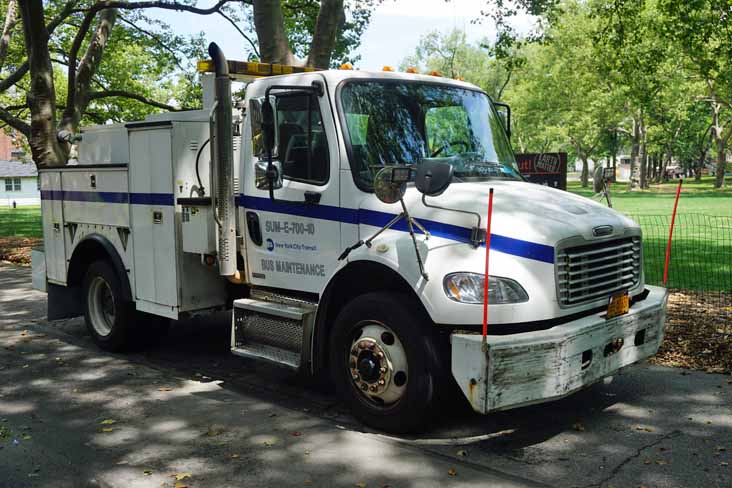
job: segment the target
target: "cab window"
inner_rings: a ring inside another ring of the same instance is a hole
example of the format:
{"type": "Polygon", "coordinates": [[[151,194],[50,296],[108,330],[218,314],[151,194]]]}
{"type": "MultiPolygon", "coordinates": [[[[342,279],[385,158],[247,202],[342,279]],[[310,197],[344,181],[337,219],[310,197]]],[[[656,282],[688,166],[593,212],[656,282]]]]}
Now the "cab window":
{"type": "MultiPolygon", "coordinates": [[[[272,97],[275,107],[275,145],[273,151],[273,159],[280,161],[284,178],[319,185],[327,182],[329,171],[329,154],[327,141],[317,98],[310,93],[291,93],[272,97]]],[[[261,133],[261,101],[250,104],[250,112],[252,127],[252,144],[254,155],[261,159],[267,158],[263,147],[261,133]]]]}

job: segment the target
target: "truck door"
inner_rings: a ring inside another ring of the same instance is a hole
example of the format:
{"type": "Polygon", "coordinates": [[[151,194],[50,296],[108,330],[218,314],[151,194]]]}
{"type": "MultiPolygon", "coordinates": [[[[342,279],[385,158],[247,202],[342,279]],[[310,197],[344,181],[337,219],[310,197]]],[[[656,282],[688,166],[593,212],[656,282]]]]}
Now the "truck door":
{"type": "MultiPolygon", "coordinates": [[[[333,117],[327,96],[319,96],[311,91],[290,89],[286,90],[272,90],[270,97],[274,106],[276,138],[273,159],[281,164],[283,177],[282,187],[274,191],[274,200],[270,199],[268,186],[256,182],[256,166],[261,170],[267,162],[261,139],[261,104],[264,99],[253,97],[248,105],[248,125],[243,136],[249,140],[243,152],[244,194],[239,204],[244,207],[244,219],[246,230],[246,273],[251,284],[320,294],[337,264],[337,258],[340,253],[340,222],[338,180],[338,154],[333,117]]],[[[310,87],[314,80],[324,83],[320,75],[299,76],[294,84],[310,87]]]]}

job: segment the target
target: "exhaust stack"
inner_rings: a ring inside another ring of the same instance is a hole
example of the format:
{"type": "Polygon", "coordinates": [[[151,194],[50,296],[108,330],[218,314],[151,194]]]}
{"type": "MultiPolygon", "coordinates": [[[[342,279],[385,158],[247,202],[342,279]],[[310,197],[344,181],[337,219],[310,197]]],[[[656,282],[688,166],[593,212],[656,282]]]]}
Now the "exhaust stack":
{"type": "Polygon", "coordinates": [[[235,209],[233,145],[233,132],[231,86],[227,61],[223,53],[216,43],[211,43],[208,48],[209,55],[213,61],[215,69],[215,96],[216,100],[211,115],[211,176],[212,194],[214,201],[214,214],[218,227],[218,262],[220,275],[230,277],[237,275],[235,209]]]}

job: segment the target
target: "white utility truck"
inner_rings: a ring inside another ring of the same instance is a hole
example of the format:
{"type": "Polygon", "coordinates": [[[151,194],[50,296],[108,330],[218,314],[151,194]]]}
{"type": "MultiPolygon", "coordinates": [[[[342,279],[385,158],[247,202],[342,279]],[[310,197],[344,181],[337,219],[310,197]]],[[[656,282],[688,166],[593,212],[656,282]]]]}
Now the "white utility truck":
{"type": "Polygon", "coordinates": [[[226,61],[218,47],[210,45],[211,61],[201,62],[204,110],[152,115],[144,121],[84,128],[77,137],[78,156],[70,165],[40,171],[45,252],[34,261],[35,281],[48,292],[49,319],[83,315],[97,345],[116,352],[164,332],[167,321],[232,308],[231,350],[234,354],[273,362],[315,376],[325,375],[361,421],[389,432],[420,430],[449,395],[463,394],[475,411],[485,413],[561,398],[654,354],[663,339],[667,291],[644,283],[640,226],[621,214],[579,196],[525,182],[519,174],[509,141],[511,112],[472,84],[440,77],[388,71],[374,73],[348,70],[315,71],[278,65],[226,61]],[[487,208],[490,188],[495,194],[491,226],[487,342],[482,335],[487,208]],[[232,103],[231,80],[246,81],[244,103],[232,103]]]}

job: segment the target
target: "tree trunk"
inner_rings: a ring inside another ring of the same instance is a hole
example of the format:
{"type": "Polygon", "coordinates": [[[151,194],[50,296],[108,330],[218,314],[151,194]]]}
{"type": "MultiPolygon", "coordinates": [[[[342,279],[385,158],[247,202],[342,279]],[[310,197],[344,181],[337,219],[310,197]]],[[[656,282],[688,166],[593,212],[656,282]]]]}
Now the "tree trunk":
{"type": "Polygon", "coordinates": [[[100,12],[97,26],[85,53],[76,70],[75,81],[75,87],[69,87],[68,93],[73,93],[73,100],[68,100],[61,120],[57,129],[73,132],[77,130],[82,116],[89,102],[89,94],[92,78],[102,59],[104,50],[107,45],[117,17],[117,9],[105,9],[100,12]]]}
{"type": "Polygon", "coordinates": [[[257,34],[262,62],[293,65],[298,63],[291,51],[285,30],[281,2],[280,0],[252,0],[255,30],[257,34]]]}
{"type": "MultiPolygon", "coordinates": [[[[727,143],[729,138],[729,134],[724,134],[721,124],[720,118],[721,104],[713,98],[712,105],[713,114],[712,129],[712,136],[714,140],[717,154],[717,162],[715,182],[715,188],[722,188],[725,182],[726,156],[727,143]]],[[[728,132],[732,131],[732,127],[729,127],[728,132]]]]}
{"type": "Polygon", "coordinates": [[[646,133],[644,125],[641,118],[640,127],[640,188],[644,189],[648,188],[648,157],[647,150],[646,133]]]}
{"type": "Polygon", "coordinates": [[[26,50],[28,56],[30,76],[30,88],[27,94],[27,100],[31,115],[31,128],[28,140],[33,160],[38,167],[65,165],[65,154],[57,140],[56,121],[56,101],[53,77],[53,70],[48,47],[49,36],[45,24],[43,5],[43,0],[27,0],[22,2],[20,10],[23,21],[26,50]]]}
{"type": "Polygon", "coordinates": [[[613,146],[612,161],[612,166],[613,172],[612,183],[616,183],[617,175],[617,153],[618,149],[617,144],[613,146]]]}
{"type": "Polygon", "coordinates": [[[336,39],[338,32],[345,20],[345,16],[343,0],[321,0],[320,7],[306,65],[326,69],[330,66],[331,54],[335,45],[336,39]]]}
{"type": "Polygon", "coordinates": [[[630,177],[629,186],[629,190],[633,191],[639,189],[640,185],[640,133],[638,120],[634,116],[633,123],[632,143],[631,150],[630,177]]]}
{"type": "Polygon", "coordinates": [[[16,10],[17,4],[16,0],[9,0],[7,8],[5,22],[0,40],[0,71],[4,65],[8,50],[12,32],[17,22],[17,12],[16,10]]]}
{"type": "Polygon", "coordinates": [[[588,158],[584,154],[580,153],[583,166],[581,174],[581,183],[583,188],[587,188],[589,184],[589,169],[588,158]]]}
{"type": "Polygon", "coordinates": [[[726,143],[723,138],[719,138],[716,142],[717,152],[717,163],[715,181],[715,188],[722,188],[725,183],[724,175],[725,176],[727,154],[726,151],[726,143]]]}

